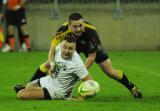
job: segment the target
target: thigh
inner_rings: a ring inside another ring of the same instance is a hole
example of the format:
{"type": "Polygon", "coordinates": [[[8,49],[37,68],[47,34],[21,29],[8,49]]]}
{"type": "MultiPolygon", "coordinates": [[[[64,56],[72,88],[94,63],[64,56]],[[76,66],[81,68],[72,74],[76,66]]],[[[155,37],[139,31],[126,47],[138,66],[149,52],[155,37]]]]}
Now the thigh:
{"type": "Polygon", "coordinates": [[[16,23],[16,24],[21,26],[22,25],[27,23],[25,12],[25,10],[23,9],[21,9],[17,11],[15,15],[16,23]]]}
{"type": "Polygon", "coordinates": [[[15,25],[15,21],[16,23],[14,13],[15,12],[7,10],[6,12],[6,16],[5,16],[7,24],[10,25],[15,25]]]}
{"type": "Polygon", "coordinates": [[[42,97],[42,99],[51,99],[51,97],[47,88],[45,87],[41,87],[40,82],[40,80],[38,79],[36,80],[35,80],[27,84],[26,88],[25,93],[37,96],[38,97],[42,97]],[[37,94],[38,95],[35,94],[36,92],[37,94]]]}
{"type": "Polygon", "coordinates": [[[97,51],[96,60],[95,58],[96,63],[100,64],[101,63],[105,61],[109,58],[108,54],[105,52],[104,52],[103,48],[102,48],[97,51]]]}
{"type": "Polygon", "coordinates": [[[44,95],[44,91],[42,87],[31,87],[33,88],[28,88],[20,90],[18,93],[18,98],[23,99],[44,99],[45,98],[44,95]]]}

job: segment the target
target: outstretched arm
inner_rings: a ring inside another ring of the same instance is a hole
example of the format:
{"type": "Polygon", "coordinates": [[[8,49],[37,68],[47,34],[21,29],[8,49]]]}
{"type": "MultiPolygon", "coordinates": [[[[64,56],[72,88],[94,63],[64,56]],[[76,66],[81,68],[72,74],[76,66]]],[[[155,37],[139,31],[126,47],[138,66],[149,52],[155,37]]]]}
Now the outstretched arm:
{"type": "Polygon", "coordinates": [[[90,67],[91,67],[95,60],[96,56],[96,52],[89,54],[88,58],[86,60],[85,65],[88,70],[90,67]]]}
{"type": "Polygon", "coordinates": [[[53,73],[54,72],[55,64],[55,49],[58,43],[59,45],[60,41],[61,40],[57,40],[55,37],[52,41],[51,46],[49,51],[48,58],[50,65],[50,73],[53,73]]]}
{"type": "MultiPolygon", "coordinates": [[[[86,99],[80,96],[77,97],[73,97],[66,100],[70,100],[77,101],[82,101],[86,99]]],[[[82,81],[84,82],[88,80],[93,80],[93,79],[89,74],[83,78],[82,81]]]]}

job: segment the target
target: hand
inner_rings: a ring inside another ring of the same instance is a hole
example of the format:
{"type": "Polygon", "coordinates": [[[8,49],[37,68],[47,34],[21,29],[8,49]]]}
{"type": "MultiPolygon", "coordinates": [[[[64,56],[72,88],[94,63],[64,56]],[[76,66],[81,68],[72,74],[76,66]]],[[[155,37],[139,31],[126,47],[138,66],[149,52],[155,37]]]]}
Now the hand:
{"type": "Polygon", "coordinates": [[[83,101],[85,99],[83,97],[79,96],[77,97],[73,97],[65,100],[79,101],[83,101]]]}

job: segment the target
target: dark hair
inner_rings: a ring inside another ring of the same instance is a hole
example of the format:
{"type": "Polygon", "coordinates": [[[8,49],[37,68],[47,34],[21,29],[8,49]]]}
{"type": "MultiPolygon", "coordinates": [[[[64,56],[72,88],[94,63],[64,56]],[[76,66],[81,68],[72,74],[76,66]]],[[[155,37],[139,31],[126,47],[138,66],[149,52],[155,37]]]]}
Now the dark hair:
{"type": "Polygon", "coordinates": [[[72,34],[67,34],[64,39],[65,40],[70,43],[76,43],[76,37],[72,34]]]}
{"type": "Polygon", "coordinates": [[[76,20],[83,19],[82,15],[78,13],[73,13],[69,15],[69,21],[74,20],[76,20]]]}

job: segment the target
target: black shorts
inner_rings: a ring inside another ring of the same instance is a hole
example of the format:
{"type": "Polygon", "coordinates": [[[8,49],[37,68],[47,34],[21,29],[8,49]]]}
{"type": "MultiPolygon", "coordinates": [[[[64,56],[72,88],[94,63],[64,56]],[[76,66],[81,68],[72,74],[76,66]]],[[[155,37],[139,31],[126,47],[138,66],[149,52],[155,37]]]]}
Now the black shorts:
{"type": "Polygon", "coordinates": [[[26,9],[22,8],[16,11],[8,10],[6,12],[6,21],[8,25],[13,25],[20,26],[27,23],[26,19],[25,10],[26,9]]]}
{"type": "MultiPolygon", "coordinates": [[[[45,100],[51,100],[51,97],[47,89],[48,88],[43,87],[44,97],[45,100]]],[[[41,88],[40,81],[40,80],[38,80],[38,84],[41,88]]]]}
{"type": "MultiPolygon", "coordinates": [[[[104,51],[102,47],[101,47],[99,48],[98,48],[96,57],[95,62],[98,64],[103,62],[109,58],[108,54],[105,52],[104,51]]],[[[78,51],[76,52],[80,53],[84,53],[84,54],[87,58],[89,54],[89,51],[85,48],[83,48],[78,51]]]]}
{"type": "Polygon", "coordinates": [[[98,64],[103,62],[109,58],[108,54],[105,52],[104,53],[103,47],[102,49],[97,51],[97,53],[96,57],[95,62],[98,63],[98,64]]]}

